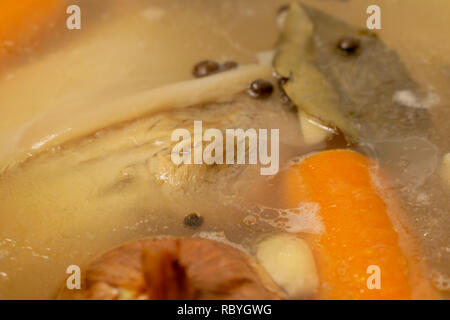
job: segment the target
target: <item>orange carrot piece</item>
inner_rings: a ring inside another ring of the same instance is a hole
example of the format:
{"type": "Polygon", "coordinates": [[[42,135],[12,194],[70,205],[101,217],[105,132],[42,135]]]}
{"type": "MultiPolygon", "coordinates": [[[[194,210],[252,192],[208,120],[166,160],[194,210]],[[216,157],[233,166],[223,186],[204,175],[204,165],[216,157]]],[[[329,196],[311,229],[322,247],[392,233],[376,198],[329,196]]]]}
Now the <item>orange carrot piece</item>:
{"type": "MultiPolygon", "coordinates": [[[[320,235],[310,236],[308,240],[313,250],[317,263],[321,284],[318,294],[318,299],[412,299],[412,289],[410,275],[411,267],[399,244],[399,238],[388,216],[386,206],[373,185],[370,173],[370,161],[358,153],[345,150],[333,150],[313,155],[290,167],[282,175],[282,182],[288,206],[295,207],[302,201],[314,202],[320,205],[320,215],[325,231],[320,235]],[[372,265],[380,267],[381,289],[368,289],[367,282],[369,275],[367,268],[372,265]]],[[[431,294],[427,293],[419,298],[429,298],[431,294]]]]}
{"type": "Polygon", "coordinates": [[[62,0],[0,0],[0,59],[7,54],[14,54],[22,52],[25,47],[41,37],[44,29],[52,19],[63,14],[64,12],[62,0]]]}

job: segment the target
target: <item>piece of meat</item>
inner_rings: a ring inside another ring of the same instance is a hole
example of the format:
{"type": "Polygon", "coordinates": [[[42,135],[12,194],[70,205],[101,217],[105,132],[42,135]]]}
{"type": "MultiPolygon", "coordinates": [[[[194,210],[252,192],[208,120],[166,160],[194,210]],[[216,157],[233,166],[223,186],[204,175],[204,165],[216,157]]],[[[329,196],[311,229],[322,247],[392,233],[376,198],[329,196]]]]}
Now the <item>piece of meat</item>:
{"type": "Polygon", "coordinates": [[[285,294],[277,287],[262,267],[250,256],[244,252],[229,245],[208,239],[198,238],[147,238],[131,242],[111,250],[89,264],[83,271],[82,286],[80,290],[70,290],[64,287],[57,299],[139,299],[150,300],[205,299],[276,299],[285,298],[285,294]]]}

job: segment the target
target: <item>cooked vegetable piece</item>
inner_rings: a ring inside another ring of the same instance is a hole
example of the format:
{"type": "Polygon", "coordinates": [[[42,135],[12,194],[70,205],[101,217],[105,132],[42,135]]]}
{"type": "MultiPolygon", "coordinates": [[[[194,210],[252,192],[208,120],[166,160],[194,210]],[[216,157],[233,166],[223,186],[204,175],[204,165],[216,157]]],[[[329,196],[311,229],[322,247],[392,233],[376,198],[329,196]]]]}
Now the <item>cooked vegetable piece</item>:
{"type": "Polygon", "coordinates": [[[261,242],[257,248],[257,258],[275,282],[283,288],[288,293],[290,298],[309,298],[313,296],[318,286],[319,282],[313,255],[308,245],[304,240],[292,235],[281,235],[272,237],[261,242]]]}
{"type": "Polygon", "coordinates": [[[0,3],[0,68],[6,54],[17,54],[26,51],[23,46],[32,45],[33,41],[42,38],[45,29],[44,27],[49,25],[51,21],[55,21],[56,17],[60,16],[64,13],[63,6],[63,1],[59,0],[2,0],[0,3]]]}
{"type": "Polygon", "coordinates": [[[195,290],[190,280],[188,279],[186,267],[180,263],[178,253],[168,250],[153,250],[144,248],[141,259],[142,259],[142,266],[145,283],[147,288],[146,293],[149,300],[178,300],[193,299],[195,296],[195,290]]]}
{"type": "Polygon", "coordinates": [[[314,145],[322,142],[326,140],[333,133],[331,129],[321,125],[311,117],[302,111],[299,111],[300,124],[304,141],[307,145],[314,145]]]}
{"type": "Polygon", "coordinates": [[[58,299],[140,299],[148,300],[159,299],[163,300],[180,299],[277,299],[284,298],[285,294],[277,287],[263,268],[258,264],[256,260],[244,252],[229,245],[215,241],[201,238],[148,238],[134,241],[111,250],[90,263],[82,273],[84,277],[81,290],[69,290],[64,287],[60,294],[58,299]]]}
{"type": "Polygon", "coordinates": [[[418,100],[425,99],[425,92],[412,80],[397,54],[386,47],[378,38],[363,32],[316,9],[299,5],[294,2],[290,7],[278,45],[274,63],[275,69],[280,75],[289,79],[283,86],[286,93],[300,109],[326,123],[340,128],[353,140],[376,141],[380,139],[414,135],[424,133],[430,124],[427,109],[408,106],[394,97],[400,92],[408,92],[418,100]],[[347,52],[351,46],[354,54],[343,54],[338,43],[344,39],[347,52]],[[351,43],[345,39],[353,39],[351,43]]]}
{"type": "Polygon", "coordinates": [[[331,125],[343,128],[352,137],[357,137],[357,131],[353,126],[346,118],[343,112],[336,107],[339,105],[339,96],[331,84],[327,80],[326,75],[321,72],[316,65],[316,55],[314,47],[314,26],[304,10],[298,4],[293,3],[287,15],[283,31],[277,48],[277,52],[274,60],[276,72],[284,77],[290,79],[283,84],[283,88],[285,92],[295,104],[307,113],[313,115],[331,125]]]}
{"type": "Polygon", "coordinates": [[[267,66],[255,65],[242,65],[237,68],[223,73],[215,74],[205,78],[195,79],[176,83],[153,89],[141,91],[129,96],[120,99],[110,98],[103,104],[99,104],[93,109],[90,104],[80,105],[78,100],[62,105],[56,105],[34,121],[26,128],[13,129],[4,140],[0,140],[0,171],[27,158],[29,154],[36,152],[49,147],[61,144],[71,139],[90,134],[98,130],[115,124],[164,111],[190,107],[196,105],[205,105],[209,103],[228,101],[235,95],[245,90],[249,83],[256,78],[271,76],[271,68],[267,66]],[[16,136],[14,140],[9,139],[10,134],[16,136]],[[67,114],[73,114],[71,118],[67,118],[67,114]]]}
{"type": "Polygon", "coordinates": [[[344,150],[335,150],[315,154],[292,166],[283,173],[284,189],[287,196],[286,203],[295,208],[301,201],[314,202],[320,205],[320,216],[325,229],[322,235],[312,235],[307,239],[311,245],[317,262],[321,284],[318,295],[319,299],[393,299],[428,298],[432,295],[428,283],[423,277],[418,264],[411,265],[409,258],[404,255],[399,244],[399,236],[393,227],[385,204],[372,183],[369,160],[358,153],[344,150]],[[379,267],[381,289],[368,289],[367,282],[369,277],[368,268],[373,265],[379,267]],[[416,290],[413,296],[412,287],[416,290]]]}

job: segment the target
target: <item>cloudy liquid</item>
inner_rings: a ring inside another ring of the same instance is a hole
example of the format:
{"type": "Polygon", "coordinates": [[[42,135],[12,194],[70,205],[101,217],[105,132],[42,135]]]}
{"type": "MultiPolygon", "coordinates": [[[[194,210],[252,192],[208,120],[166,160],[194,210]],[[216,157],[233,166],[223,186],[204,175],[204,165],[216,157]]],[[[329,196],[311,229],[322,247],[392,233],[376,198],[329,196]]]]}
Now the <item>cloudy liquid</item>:
{"type": "MultiPolygon", "coordinates": [[[[203,189],[193,194],[165,187],[151,176],[140,164],[153,154],[156,137],[142,134],[159,120],[171,127],[199,115],[214,126],[215,112],[198,110],[163,114],[133,122],[117,128],[107,128],[93,137],[71,142],[33,157],[23,164],[0,175],[0,299],[52,299],[64,282],[66,267],[72,264],[82,265],[97,254],[126,241],[156,234],[190,235],[200,232],[209,232],[238,242],[251,251],[254,243],[264,235],[283,231],[263,219],[255,221],[251,213],[255,206],[278,207],[277,194],[260,186],[270,182],[263,179],[250,169],[210,190],[203,189]],[[195,211],[205,216],[205,223],[200,230],[186,229],[182,223],[183,216],[195,211]],[[251,185],[255,192],[242,193],[243,185],[251,185]]],[[[63,24],[54,28],[54,35],[27,58],[17,58],[0,76],[0,140],[10,142],[19,128],[42,115],[46,110],[75,101],[82,106],[100,104],[138,91],[190,79],[192,66],[197,62],[208,58],[220,61],[233,60],[242,64],[256,63],[261,52],[272,50],[278,38],[277,9],[286,2],[282,0],[209,0],[82,1],[83,23],[81,31],[68,31],[63,24]]],[[[447,33],[450,4],[446,1],[403,0],[399,1],[378,1],[382,10],[382,29],[378,33],[387,45],[397,50],[416,80],[439,95],[441,101],[430,109],[433,119],[433,129],[427,140],[435,147],[436,161],[429,170],[418,170],[426,175],[420,186],[403,179],[391,187],[401,194],[408,214],[404,221],[422,245],[430,276],[440,280],[448,278],[450,269],[449,228],[449,192],[442,183],[438,173],[439,158],[450,149],[450,116],[448,83],[450,79],[450,39],[447,33]]],[[[273,122],[260,122],[261,126],[284,127],[280,137],[282,162],[313,150],[303,147],[295,115],[284,109],[284,115],[273,122]]],[[[365,8],[374,1],[338,1],[325,0],[307,2],[363,28],[366,20],[365,8]]],[[[269,112],[281,102],[274,97],[264,108],[269,112]]],[[[436,285],[445,294],[441,281],[436,285]]],[[[411,153],[411,157],[419,157],[421,153],[411,153]]],[[[419,142],[413,142],[411,148],[417,147],[419,142]]],[[[166,138],[170,131],[162,131],[166,138]]],[[[325,144],[315,149],[326,149],[325,144]]]]}

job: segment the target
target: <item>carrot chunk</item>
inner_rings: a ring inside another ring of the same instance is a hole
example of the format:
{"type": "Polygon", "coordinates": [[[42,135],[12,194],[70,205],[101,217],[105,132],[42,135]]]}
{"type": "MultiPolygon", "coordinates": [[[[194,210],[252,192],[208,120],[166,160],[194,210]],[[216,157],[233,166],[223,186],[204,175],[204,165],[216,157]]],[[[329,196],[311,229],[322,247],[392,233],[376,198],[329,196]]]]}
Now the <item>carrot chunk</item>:
{"type": "Polygon", "coordinates": [[[26,47],[34,43],[32,42],[40,39],[51,21],[64,13],[62,0],[2,0],[0,3],[0,63],[7,54],[18,54],[24,51],[26,47]]]}
{"type": "Polygon", "coordinates": [[[399,237],[390,220],[385,203],[378,193],[372,181],[370,170],[370,160],[355,152],[344,150],[333,150],[313,155],[293,165],[284,172],[281,179],[286,197],[286,204],[290,207],[297,207],[299,202],[314,202],[319,204],[320,208],[319,214],[325,230],[319,235],[312,235],[307,239],[312,247],[317,264],[321,283],[317,298],[323,299],[412,299],[411,271],[409,263],[399,244],[399,237]],[[376,278],[370,278],[378,267],[380,272],[380,289],[374,288],[376,278]]]}

